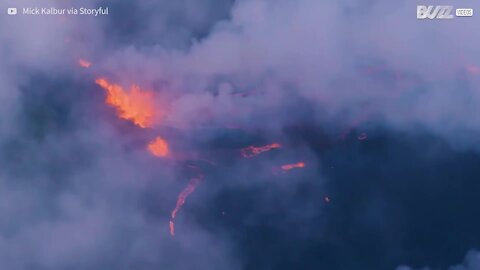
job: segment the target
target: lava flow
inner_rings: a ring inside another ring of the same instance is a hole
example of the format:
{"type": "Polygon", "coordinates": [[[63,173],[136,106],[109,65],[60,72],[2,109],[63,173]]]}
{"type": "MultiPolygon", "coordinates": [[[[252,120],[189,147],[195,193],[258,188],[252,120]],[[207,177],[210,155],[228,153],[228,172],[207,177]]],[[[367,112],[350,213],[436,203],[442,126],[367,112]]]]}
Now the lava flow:
{"type": "Polygon", "coordinates": [[[240,150],[241,155],[246,158],[250,158],[258,155],[264,152],[269,151],[276,148],[280,148],[282,146],[281,145],[277,143],[274,143],[263,146],[256,147],[254,146],[249,146],[240,150]]]}
{"type": "Polygon", "coordinates": [[[303,168],[305,167],[305,163],[303,162],[296,162],[298,163],[288,164],[282,165],[281,168],[283,171],[287,171],[297,168],[303,168]]]}
{"type": "Polygon", "coordinates": [[[85,68],[89,68],[91,66],[91,62],[88,61],[83,59],[79,59],[78,61],[78,65],[79,63],[80,67],[85,68]]]}
{"type": "Polygon", "coordinates": [[[160,157],[164,157],[168,156],[169,152],[169,148],[168,144],[165,140],[160,137],[157,136],[152,142],[150,142],[148,146],[148,150],[155,156],[160,157]]]}
{"type": "MultiPolygon", "coordinates": [[[[140,127],[145,128],[151,126],[154,117],[158,112],[154,106],[153,101],[153,92],[143,91],[137,86],[132,86],[129,94],[119,85],[113,84],[102,78],[98,78],[95,82],[107,91],[107,98],[106,103],[116,108],[119,117],[131,121],[140,127]]],[[[187,197],[194,191],[197,186],[203,179],[203,174],[198,167],[192,167],[196,172],[196,176],[191,179],[187,186],[178,196],[175,208],[173,209],[169,223],[170,233],[173,237],[175,234],[175,219],[178,212],[185,203],[187,197]]],[[[147,147],[148,151],[155,156],[160,157],[167,157],[170,153],[169,144],[161,137],[157,136],[154,140],[149,143],[147,147]]]]}
{"type": "MultiPolygon", "coordinates": [[[[144,128],[152,127],[154,120],[158,119],[160,111],[159,107],[155,107],[154,98],[154,92],[145,91],[134,85],[127,91],[119,85],[110,82],[104,78],[98,78],[95,82],[106,91],[107,95],[106,99],[106,103],[116,109],[118,117],[132,122],[139,127],[144,128]]],[[[170,234],[175,237],[175,221],[178,213],[185,203],[187,198],[204,179],[203,172],[197,166],[190,166],[194,171],[194,176],[190,178],[188,184],[180,193],[177,198],[175,207],[171,212],[169,223],[170,234]]],[[[163,158],[172,154],[169,144],[164,138],[158,136],[149,142],[146,148],[154,156],[163,158]]],[[[249,146],[240,150],[240,155],[246,158],[251,158],[273,149],[281,148],[280,143],[272,143],[261,146],[249,146]]],[[[293,163],[280,166],[281,171],[288,171],[297,168],[302,168],[306,166],[304,162],[293,163]]],[[[79,61],[79,65],[86,68],[90,66],[90,62],[83,62],[79,61]]]]}
{"type": "Polygon", "coordinates": [[[187,186],[179,195],[177,201],[176,206],[172,212],[171,214],[171,218],[169,224],[170,229],[170,233],[173,237],[175,234],[175,229],[174,224],[177,213],[184,204],[186,200],[187,197],[194,191],[197,186],[203,179],[203,175],[201,175],[191,179],[187,186]]]}
{"type": "Polygon", "coordinates": [[[153,92],[141,90],[137,85],[133,85],[128,93],[120,85],[113,84],[102,78],[98,78],[96,81],[97,84],[107,91],[107,96],[106,103],[116,108],[119,117],[132,121],[135,124],[143,128],[150,127],[156,114],[156,112],[153,101],[154,96],[153,92]]]}

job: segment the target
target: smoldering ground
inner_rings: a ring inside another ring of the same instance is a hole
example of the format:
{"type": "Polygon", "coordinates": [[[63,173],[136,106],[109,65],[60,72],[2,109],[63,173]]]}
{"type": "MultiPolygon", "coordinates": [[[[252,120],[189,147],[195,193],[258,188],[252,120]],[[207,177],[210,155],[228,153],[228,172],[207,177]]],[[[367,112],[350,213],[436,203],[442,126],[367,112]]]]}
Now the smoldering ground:
{"type": "MultiPolygon", "coordinates": [[[[1,184],[0,263],[7,269],[289,269],[394,269],[400,265],[446,269],[461,262],[467,252],[480,246],[476,213],[478,182],[478,84],[478,36],[471,35],[479,19],[421,22],[414,19],[416,3],[409,1],[394,3],[341,1],[335,4],[318,1],[209,1],[152,2],[120,1],[84,2],[86,6],[110,5],[109,17],[1,17],[0,36],[2,61],[0,65],[1,107],[1,184]],[[147,131],[117,117],[114,110],[104,103],[105,92],[93,82],[102,75],[127,88],[134,83],[157,93],[168,114],[147,131]],[[203,159],[168,162],[150,155],[144,145],[159,133],[183,150],[197,153],[203,159]],[[176,237],[168,235],[168,222],[179,192],[188,184],[190,162],[203,169],[205,179],[190,196],[176,219],[176,237]],[[238,154],[241,147],[278,142],[283,146],[248,160],[238,154]],[[303,161],[307,167],[281,173],[278,166],[303,161]],[[75,64],[81,58],[93,62],[86,70],[75,64]]],[[[71,3],[48,1],[48,5],[64,6],[71,3]]],[[[38,5],[36,1],[21,4],[38,5]]]]}

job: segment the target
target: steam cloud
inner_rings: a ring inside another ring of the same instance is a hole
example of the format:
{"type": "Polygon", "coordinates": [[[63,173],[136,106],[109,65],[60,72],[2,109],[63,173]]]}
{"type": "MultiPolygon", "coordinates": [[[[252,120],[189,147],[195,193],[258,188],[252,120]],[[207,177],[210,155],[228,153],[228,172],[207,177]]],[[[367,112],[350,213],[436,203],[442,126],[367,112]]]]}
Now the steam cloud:
{"type": "MultiPolygon", "coordinates": [[[[478,17],[440,21],[419,21],[415,19],[416,1],[387,2],[375,1],[262,0],[102,1],[5,1],[0,2],[0,8],[39,6],[109,6],[110,15],[94,17],[65,16],[0,16],[0,253],[0,265],[7,270],[48,269],[246,269],[394,269],[398,264],[452,266],[467,250],[480,246],[480,236],[475,228],[480,222],[469,215],[477,203],[478,156],[480,63],[478,17]],[[102,75],[128,88],[133,83],[158,93],[157,106],[167,113],[146,133],[120,119],[104,103],[104,92],[94,82],[102,75]],[[169,217],[178,193],[187,185],[189,176],[182,164],[166,162],[150,155],[145,146],[160,133],[177,149],[190,153],[203,153],[208,158],[220,160],[219,166],[201,164],[207,177],[179,214],[175,239],[168,234],[169,217]],[[248,145],[261,145],[281,141],[283,153],[276,149],[252,161],[228,154],[248,145]],[[302,161],[307,165],[301,170],[276,174],[270,169],[302,161]],[[455,250],[448,255],[438,244],[449,231],[457,234],[445,244],[455,250]],[[357,141],[354,133],[361,131],[369,133],[365,143],[357,141]],[[93,63],[87,70],[77,66],[79,58],[93,63]],[[327,205],[323,198],[331,193],[332,201],[327,205]],[[425,218],[421,211],[431,213],[431,221],[425,218]],[[428,235],[414,243],[417,235],[428,235]],[[373,257],[366,250],[383,255],[373,257]]],[[[455,270],[479,269],[476,252],[471,252],[464,265],[447,268],[455,270]]],[[[479,9],[480,4],[457,0],[454,4],[479,9]]]]}

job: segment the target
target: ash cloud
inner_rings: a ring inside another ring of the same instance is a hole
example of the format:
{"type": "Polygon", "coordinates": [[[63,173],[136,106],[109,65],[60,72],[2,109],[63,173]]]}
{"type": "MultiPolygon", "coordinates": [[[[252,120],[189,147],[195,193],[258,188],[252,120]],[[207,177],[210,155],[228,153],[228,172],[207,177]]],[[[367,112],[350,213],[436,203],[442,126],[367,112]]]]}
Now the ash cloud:
{"type": "MultiPolygon", "coordinates": [[[[228,269],[393,269],[399,265],[436,265],[443,269],[455,263],[467,250],[480,246],[479,221],[470,214],[475,211],[478,172],[477,135],[479,131],[478,112],[479,60],[476,17],[446,21],[416,21],[414,0],[395,3],[343,1],[332,3],[310,0],[288,1],[239,0],[233,1],[210,0],[206,1],[82,1],[88,7],[109,6],[111,15],[103,17],[0,17],[0,150],[0,263],[9,269],[228,269]],[[92,82],[103,75],[126,87],[134,83],[157,92],[168,115],[152,129],[144,132],[117,118],[104,102],[102,90],[92,82]],[[149,156],[144,145],[159,132],[176,145],[216,162],[216,166],[196,160],[207,176],[205,181],[189,198],[178,217],[176,238],[168,236],[168,220],[177,196],[189,180],[184,164],[171,164],[149,156]],[[286,147],[249,160],[238,157],[238,149],[251,144],[262,144],[279,141],[286,147]],[[278,165],[305,160],[306,169],[278,174],[278,165]],[[80,57],[93,62],[92,68],[82,69],[75,65],[80,57]],[[365,143],[357,138],[362,131],[369,134],[365,143]],[[331,196],[331,203],[325,203],[325,196],[331,196]]],[[[43,1],[40,5],[65,6],[79,4],[65,1],[43,1]]],[[[455,4],[479,9],[478,4],[459,0],[455,4]]],[[[3,1],[0,8],[20,4],[16,1],[3,1]]],[[[38,1],[23,1],[21,5],[39,5],[38,1]]]]}

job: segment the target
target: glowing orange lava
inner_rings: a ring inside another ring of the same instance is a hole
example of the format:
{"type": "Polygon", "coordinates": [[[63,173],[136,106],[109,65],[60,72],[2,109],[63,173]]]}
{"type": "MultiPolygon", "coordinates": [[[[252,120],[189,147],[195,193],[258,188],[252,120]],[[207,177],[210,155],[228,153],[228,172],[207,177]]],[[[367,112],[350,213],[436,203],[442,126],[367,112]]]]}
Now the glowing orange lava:
{"type": "Polygon", "coordinates": [[[277,143],[273,143],[271,144],[257,147],[253,146],[249,146],[240,150],[241,155],[246,158],[250,158],[260,154],[264,152],[269,151],[276,148],[280,148],[282,146],[281,145],[277,143]]]}
{"type": "Polygon", "coordinates": [[[88,68],[90,67],[92,63],[88,61],[83,59],[79,59],[78,62],[78,64],[81,66],[79,67],[88,68]]]}
{"type": "Polygon", "coordinates": [[[169,225],[170,233],[173,237],[175,234],[174,222],[171,220],[169,222],[169,225]]]}
{"type": "Polygon", "coordinates": [[[287,171],[297,168],[301,168],[305,167],[305,163],[303,162],[296,162],[298,163],[288,164],[282,165],[281,168],[282,170],[287,171]]]}
{"type": "Polygon", "coordinates": [[[155,156],[160,157],[164,157],[168,155],[169,153],[169,148],[168,144],[165,140],[160,137],[156,137],[153,141],[149,143],[148,148],[149,151],[155,156]]]}
{"type": "Polygon", "coordinates": [[[116,108],[119,116],[120,117],[131,121],[142,128],[150,127],[156,114],[156,112],[153,101],[154,96],[153,92],[141,90],[137,85],[133,85],[128,93],[121,86],[113,84],[102,78],[98,78],[96,81],[97,84],[107,91],[107,96],[106,103],[116,108]]]}
{"type": "Polygon", "coordinates": [[[199,177],[192,178],[185,189],[180,193],[177,199],[176,207],[174,209],[171,214],[171,219],[169,223],[170,229],[170,233],[173,237],[175,234],[174,221],[178,212],[185,202],[187,197],[193,192],[199,183],[203,180],[203,176],[199,176],[199,177]]]}

